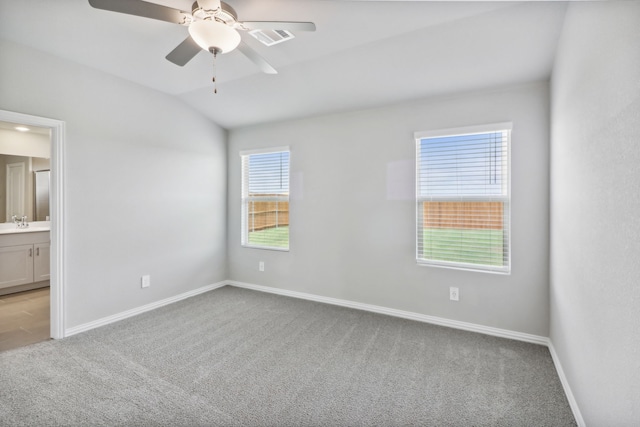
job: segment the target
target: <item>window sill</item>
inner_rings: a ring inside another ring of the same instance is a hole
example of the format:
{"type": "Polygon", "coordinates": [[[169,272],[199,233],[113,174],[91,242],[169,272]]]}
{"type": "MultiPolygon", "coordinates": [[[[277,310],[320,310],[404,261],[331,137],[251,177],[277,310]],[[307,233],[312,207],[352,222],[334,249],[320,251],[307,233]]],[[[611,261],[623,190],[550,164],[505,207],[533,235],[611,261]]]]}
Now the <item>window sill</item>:
{"type": "Polygon", "coordinates": [[[475,272],[495,274],[504,275],[510,275],[511,271],[510,267],[501,269],[499,268],[482,268],[472,264],[448,263],[444,262],[440,263],[424,261],[425,260],[417,260],[416,264],[421,267],[432,267],[475,272]]]}
{"type": "Polygon", "coordinates": [[[288,248],[283,248],[273,247],[263,246],[247,245],[243,244],[241,245],[243,248],[256,249],[269,250],[273,251],[284,252],[288,252],[291,250],[288,248]]]}

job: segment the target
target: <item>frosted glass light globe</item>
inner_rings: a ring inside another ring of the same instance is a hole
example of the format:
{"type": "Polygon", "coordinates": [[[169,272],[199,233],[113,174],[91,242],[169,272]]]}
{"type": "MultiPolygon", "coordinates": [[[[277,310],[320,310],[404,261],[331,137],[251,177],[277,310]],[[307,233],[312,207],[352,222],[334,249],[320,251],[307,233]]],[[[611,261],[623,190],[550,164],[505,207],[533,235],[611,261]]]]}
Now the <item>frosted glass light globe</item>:
{"type": "Polygon", "coordinates": [[[241,40],[240,34],[234,29],[223,23],[213,20],[201,20],[190,23],[188,30],[190,35],[196,43],[206,51],[214,50],[224,54],[236,48],[239,44],[241,40]]]}

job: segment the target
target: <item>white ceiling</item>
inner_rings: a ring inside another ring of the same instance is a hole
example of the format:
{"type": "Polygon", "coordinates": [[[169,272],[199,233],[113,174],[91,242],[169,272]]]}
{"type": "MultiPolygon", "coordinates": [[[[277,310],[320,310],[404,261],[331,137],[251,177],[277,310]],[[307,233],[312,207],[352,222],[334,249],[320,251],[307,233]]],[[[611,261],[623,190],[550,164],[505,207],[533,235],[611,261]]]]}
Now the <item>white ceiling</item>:
{"type": "MultiPolygon", "coordinates": [[[[217,62],[218,94],[212,92],[212,56],[204,51],[182,68],[167,61],[164,57],[188,35],[186,27],[149,19],[94,9],[84,0],[0,0],[0,38],[33,47],[178,97],[226,129],[338,111],[367,108],[432,96],[549,78],[566,6],[565,2],[513,2],[286,0],[226,0],[236,11],[240,20],[314,21],[317,32],[298,32],[295,39],[267,48],[250,37],[242,38],[279,70],[278,75],[266,75],[238,51],[219,56],[217,62]]],[[[152,2],[190,11],[191,0],[156,0],[152,2]]]]}

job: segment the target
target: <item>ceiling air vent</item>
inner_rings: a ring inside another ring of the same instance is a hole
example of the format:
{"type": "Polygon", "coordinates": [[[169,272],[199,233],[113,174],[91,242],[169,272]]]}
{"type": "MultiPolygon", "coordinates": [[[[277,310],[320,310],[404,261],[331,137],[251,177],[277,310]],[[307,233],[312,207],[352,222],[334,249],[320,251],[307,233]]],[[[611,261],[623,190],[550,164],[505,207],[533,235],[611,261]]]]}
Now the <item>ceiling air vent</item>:
{"type": "Polygon", "coordinates": [[[263,30],[257,29],[249,32],[252,36],[262,43],[267,46],[271,46],[286,41],[295,37],[292,33],[286,30],[263,30]]]}

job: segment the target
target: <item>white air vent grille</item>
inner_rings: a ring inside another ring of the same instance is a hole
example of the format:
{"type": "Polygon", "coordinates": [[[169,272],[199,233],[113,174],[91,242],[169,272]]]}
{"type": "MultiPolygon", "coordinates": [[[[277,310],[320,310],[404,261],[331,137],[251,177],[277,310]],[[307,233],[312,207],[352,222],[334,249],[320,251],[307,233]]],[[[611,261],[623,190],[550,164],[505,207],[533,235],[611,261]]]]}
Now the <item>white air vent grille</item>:
{"type": "Polygon", "coordinates": [[[257,29],[249,32],[252,36],[262,43],[267,46],[271,46],[286,41],[295,37],[292,33],[286,30],[263,30],[257,29]]]}

